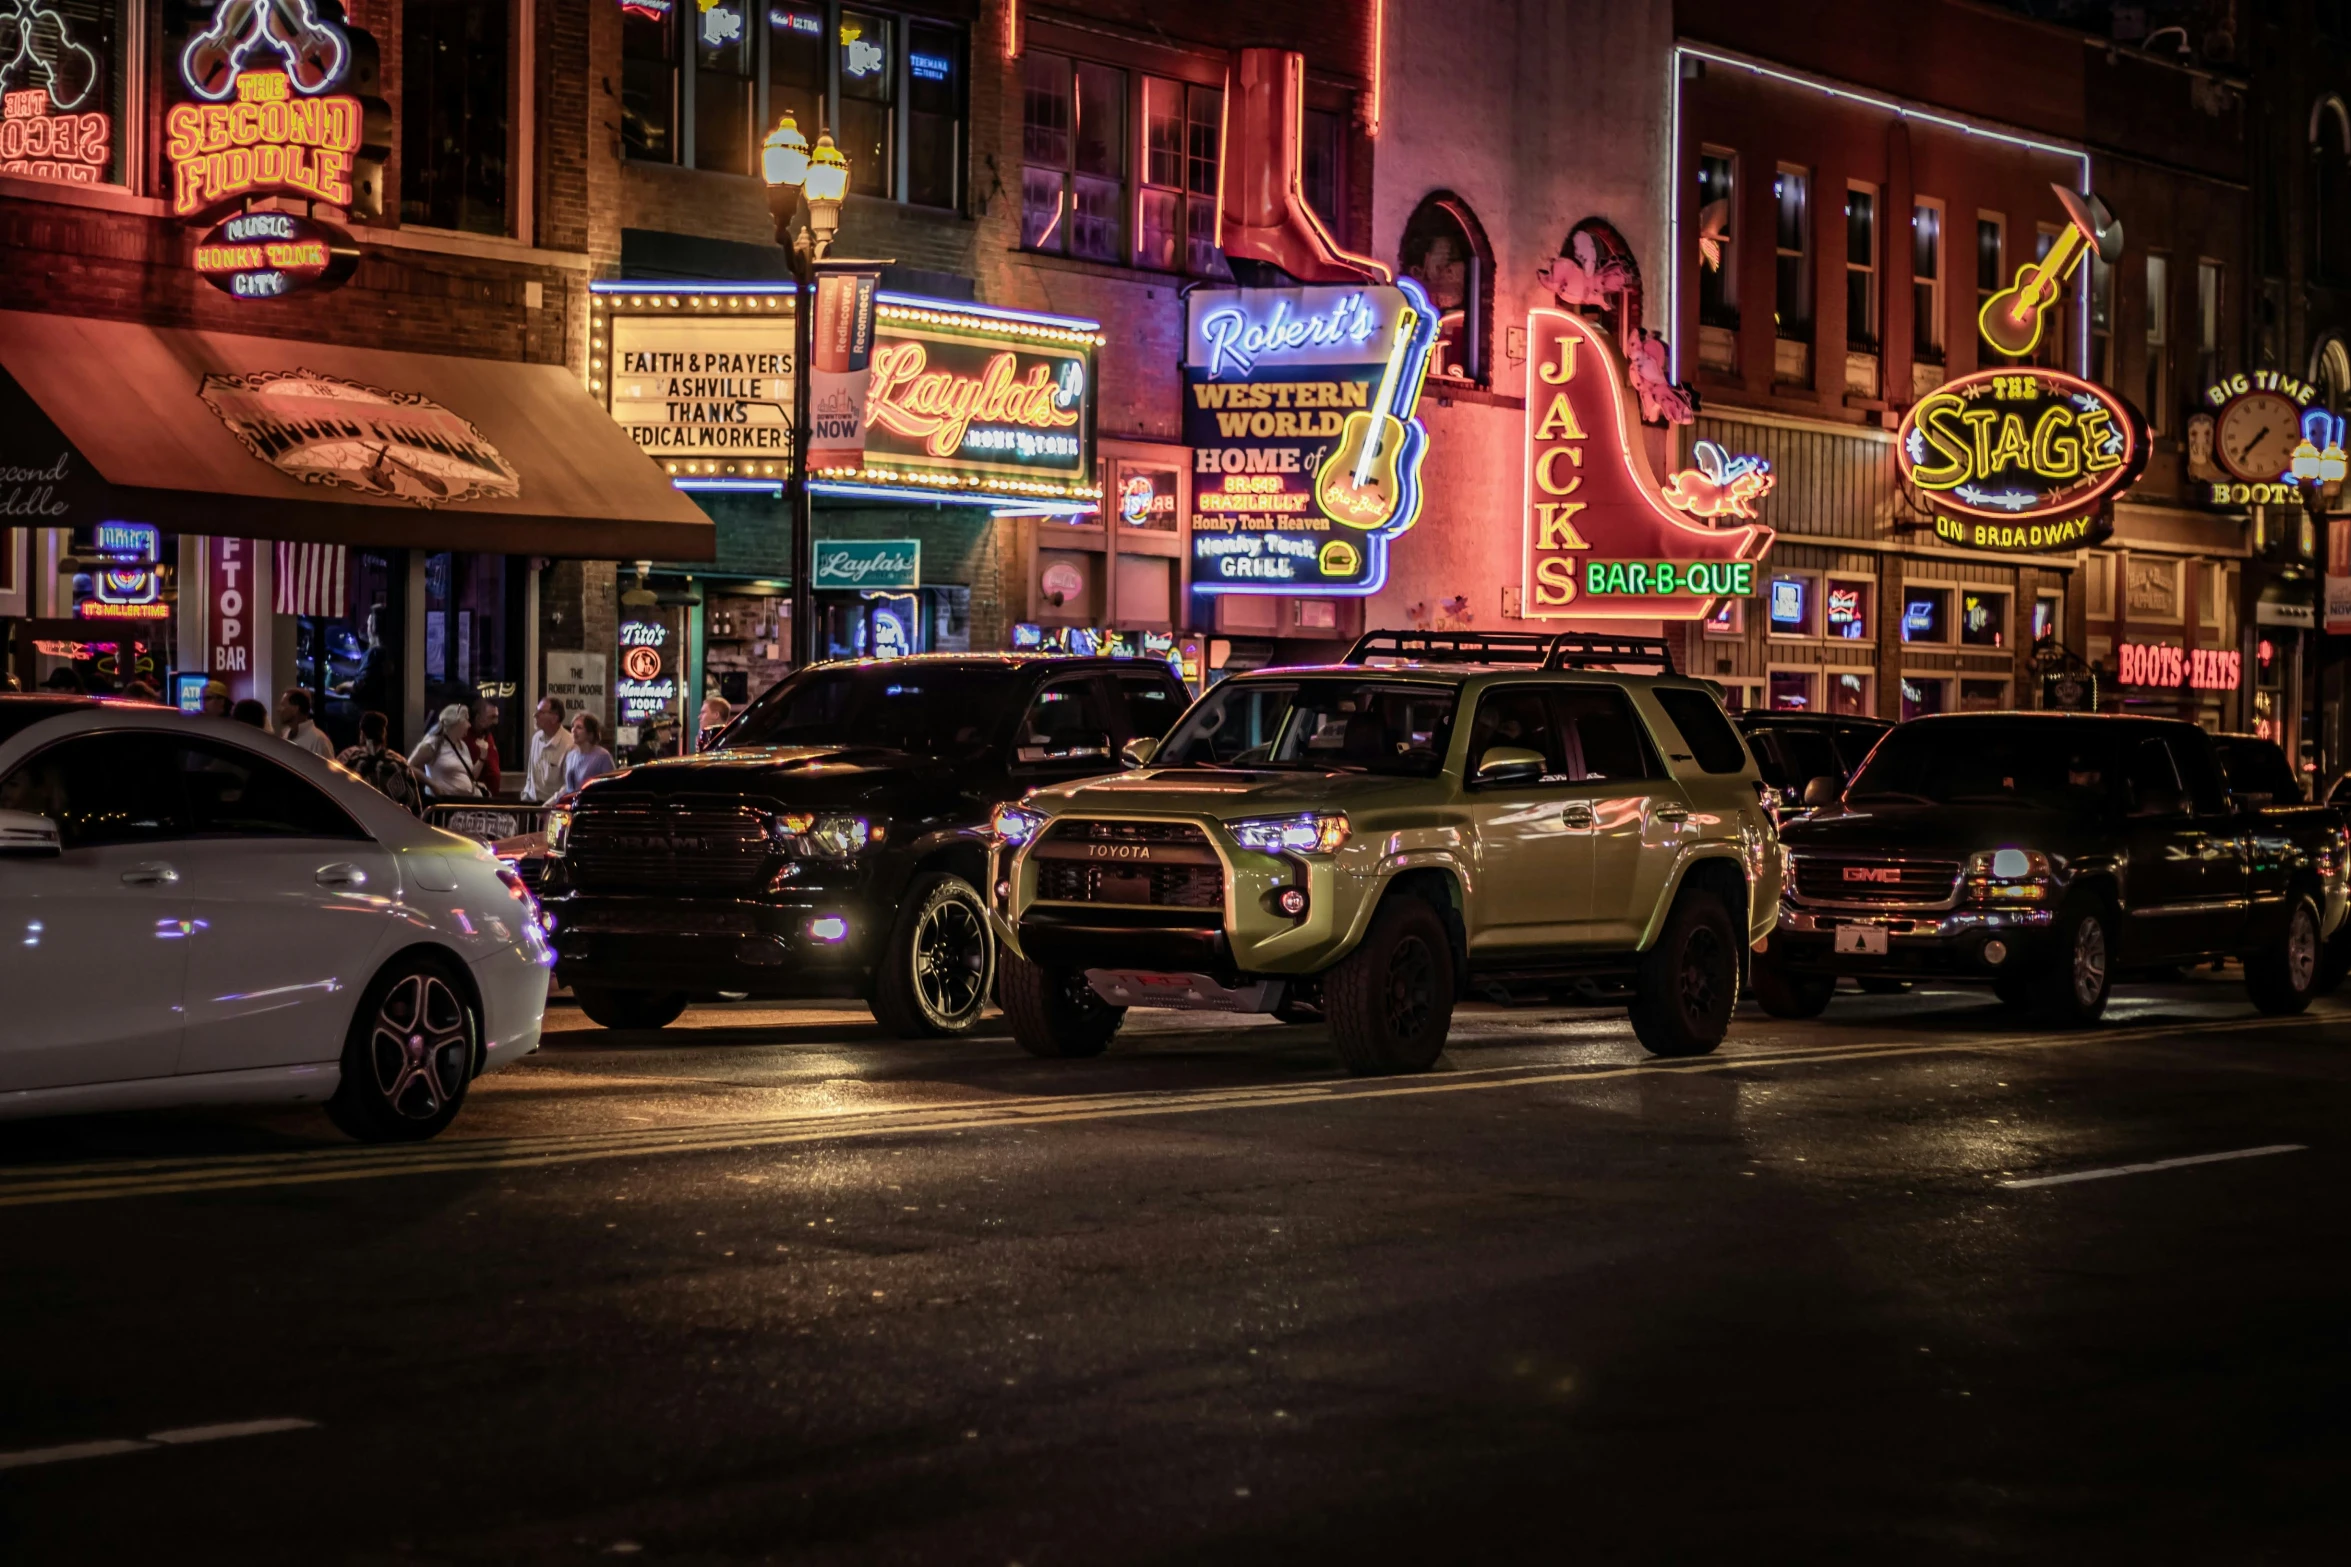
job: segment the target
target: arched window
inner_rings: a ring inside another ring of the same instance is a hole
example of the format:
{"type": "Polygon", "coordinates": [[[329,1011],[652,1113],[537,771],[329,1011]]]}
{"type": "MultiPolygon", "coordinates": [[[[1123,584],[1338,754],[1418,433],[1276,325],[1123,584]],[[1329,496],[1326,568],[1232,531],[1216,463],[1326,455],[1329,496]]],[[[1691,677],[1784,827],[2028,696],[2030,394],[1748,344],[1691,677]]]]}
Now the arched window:
{"type": "Polygon", "coordinates": [[[1448,192],[1435,192],[1423,200],[1405,227],[1400,254],[1401,270],[1422,285],[1439,314],[1438,338],[1428,371],[1432,376],[1483,384],[1487,379],[1493,276],[1492,253],[1481,226],[1466,204],[1448,192]]]}
{"type": "Polygon", "coordinates": [[[2351,114],[2340,97],[2330,94],[2314,103],[2309,126],[2311,263],[2313,276],[2321,280],[2351,279],[2351,114]]]}

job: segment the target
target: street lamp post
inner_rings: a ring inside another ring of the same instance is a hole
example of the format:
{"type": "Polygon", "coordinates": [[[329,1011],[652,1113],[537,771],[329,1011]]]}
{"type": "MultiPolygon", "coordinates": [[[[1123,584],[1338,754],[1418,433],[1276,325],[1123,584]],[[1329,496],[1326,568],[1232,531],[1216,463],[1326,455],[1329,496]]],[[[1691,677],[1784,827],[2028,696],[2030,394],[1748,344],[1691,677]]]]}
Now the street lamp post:
{"type": "Polygon", "coordinates": [[[763,142],[762,165],[777,242],[788,250],[795,284],[792,441],[790,487],[792,523],[791,613],[793,666],[803,669],[817,660],[818,644],[813,594],[812,506],[809,485],[811,394],[816,274],[838,228],[839,209],[846,192],[850,168],[828,133],[821,133],[813,151],[787,111],[763,142]]]}

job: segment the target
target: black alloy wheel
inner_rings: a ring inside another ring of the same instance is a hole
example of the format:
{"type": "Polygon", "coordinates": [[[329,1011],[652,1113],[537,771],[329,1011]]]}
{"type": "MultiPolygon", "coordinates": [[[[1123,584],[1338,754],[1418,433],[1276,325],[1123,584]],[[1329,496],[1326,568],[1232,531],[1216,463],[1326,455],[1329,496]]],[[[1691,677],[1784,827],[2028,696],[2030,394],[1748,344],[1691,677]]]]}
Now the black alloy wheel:
{"type": "Polygon", "coordinates": [[[1711,892],[1689,888],[1678,897],[1665,929],[1641,960],[1636,974],[1634,999],[1628,1010],[1637,1039],[1654,1054],[1675,1057],[1709,1054],[1726,1035],[1738,992],[1738,960],[1732,921],[1720,898],[1711,892]]]}
{"type": "Polygon", "coordinates": [[[941,1037],[967,1033],[977,1021],[994,981],[995,953],[985,908],[976,889],[961,877],[941,872],[918,877],[910,888],[875,977],[870,1005],[880,1025],[900,1038],[941,1037]]]}
{"type": "Polygon", "coordinates": [[[346,1039],[338,1088],[326,1106],[330,1116],[343,1131],[361,1141],[418,1141],[434,1136],[453,1120],[463,1102],[475,1068],[480,1029],[474,1009],[445,964],[427,954],[395,959],[363,995],[346,1039]]]}
{"type": "Polygon", "coordinates": [[[2095,1023],[2107,1004],[2111,988],[2110,917],[2105,903],[2086,899],[2060,913],[2054,955],[2034,980],[2035,1009],[2044,1021],[2059,1027],[2084,1027],[2095,1023]]]}
{"type": "Polygon", "coordinates": [[[2279,940],[2244,959],[2245,984],[2256,1009],[2268,1015],[2294,1015],[2305,1011],[2319,988],[2322,964],[2320,919],[2315,902],[2306,894],[2296,893],[2289,906],[2285,929],[2279,940]]]}
{"type": "Polygon", "coordinates": [[[1454,952],[1444,920],[1427,900],[1408,894],[1391,894],[1381,905],[1359,945],[1322,977],[1322,993],[1333,1044],[1348,1070],[1360,1076],[1428,1070],[1441,1056],[1449,1030],[1455,995],[1454,952]]]}

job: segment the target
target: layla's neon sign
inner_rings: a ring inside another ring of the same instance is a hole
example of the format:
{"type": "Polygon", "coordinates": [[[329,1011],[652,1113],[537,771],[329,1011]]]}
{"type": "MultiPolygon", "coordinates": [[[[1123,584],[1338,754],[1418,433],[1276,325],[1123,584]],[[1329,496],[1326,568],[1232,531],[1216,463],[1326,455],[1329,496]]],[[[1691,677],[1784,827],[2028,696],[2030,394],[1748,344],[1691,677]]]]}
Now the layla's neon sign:
{"type": "MultiPolygon", "coordinates": [[[[1754,564],[1766,554],[1775,532],[1758,522],[1705,525],[1674,505],[1650,465],[1627,372],[1607,333],[1581,315],[1540,308],[1529,315],[1524,596],[1526,617],[1704,618],[1722,598],[1754,592],[1754,564]]],[[[1677,491],[1688,492],[1686,474],[1676,476],[1677,491]]]]}
{"type": "MultiPolygon", "coordinates": [[[[1919,400],[1904,419],[1896,439],[1897,469],[1935,508],[2024,531],[2090,512],[2134,481],[2145,464],[2148,439],[2141,418],[2129,404],[2101,386],[2061,372],[2032,366],[1962,376],[1919,400]]],[[[2008,548],[2069,547],[2063,539],[2046,545],[2008,544],[2008,548]]]]}
{"type": "Polygon", "coordinates": [[[921,341],[903,341],[877,347],[872,354],[868,422],[922,443],[931,456],[954,457],[974,438],[973,424],[1012,426],[1009,432],[982,431],[978,444],[996,455],[1076,455],[1076,437],[1033,437],[1026,432],[1069,429],[1079,422],[1080,399],[1050,365],[1038,363],[1021,376],[1013,351],[996,351],[977,375],[929,369],[927,349],[921,341]]]}
{"type": "Polygon", "coordinates": [[[1255,318],[1239,304],[1222,305],[1201,313],[1192,329],[1198,340],[1195,351],[1205,350],[1205,378],[1212,382],[1229,374],[1251,375],[1264,358],[1280,358],[1286,363],[1331,362],[1331,353],[1344,361],[1378,357],[1377,349],[1367,353],[1364,346],[1380,335],[1383,321],[1363,290],[1346,292],[1325,309],[1301,313],[1289,293],[1276,293],[1270,308],[1255,318]]]}
{"type": "Polygon", "coordinates": [[[360,102],[351,96],[293,97],[285,74],[247,71],[236,78],[237,103],[175,103],[165,116],[166,153],[174,165],[172,206],[175,217],[192,217],[251,193],[285,191],[343,208],[352,204],[351,167],[361,136],[362,118],[360,102]]]}

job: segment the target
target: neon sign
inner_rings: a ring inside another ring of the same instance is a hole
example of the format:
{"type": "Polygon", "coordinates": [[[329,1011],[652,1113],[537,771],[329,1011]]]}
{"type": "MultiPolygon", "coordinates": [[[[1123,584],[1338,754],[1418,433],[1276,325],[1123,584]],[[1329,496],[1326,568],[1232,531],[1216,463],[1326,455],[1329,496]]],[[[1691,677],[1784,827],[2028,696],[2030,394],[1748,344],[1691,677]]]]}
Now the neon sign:
{"type": "Polygon", "coordinates": [[[1421,505],[1420,471],[1427,435],[1415,413],[1436,328],[1436,313],[1417,282],[1406,278],[1393,285],[1197,290],[1189,298],[1186,335],[1184,433],[1194,464],[1193,588],[1199,592],[1364,595],[1385,582],[1388,542],[1414,525],[1421,505]]]}
{"type": "Polygon", "coordinates": [[[1704,619],[1715,611],[1721,598],[1755,592],[1754,566],[1769,549],[1775,531],[1759,522],[1707,523],[1670,503],[1649,462],[1629,373],[1608,333],[1581,314],[1538,308],[1528,318],[1529,391],[1526,420],[1523,601],[1527,618],[1595,617],[1704,619]]]}
{"type": "Polygon", "coordinates": [[[210,26],[192,37],[181,55],[181,75],[192,95],[209,102],[223,102],[241,82],[249,57],[259,48],[277,56],[268,69],[285,77],[297,93],[316,96],[341,78],[349,62],[349,42],[340,29],[319,19],[312,0],[221,0],[210,26]]]}
{"type": "Polygon", "coordinates": [[[2149,687],[2186,687],[2197,690],[2234,691],[2241,683],[2241,654],[2234,649],[2208,648],[2189,649],[2168,645],[2123,643],[2117,649],[2119,668],[2117,679],[2123,685],[2149,687]]]}
{"type": "Polygon", "coordinates": [[[1826,589],[1825,602],[1828,633],[1831,637],[1848,640],[1865,640],[1868,634],[1863,599],[1864,590],[1858,586],[1832,584],[1826,589]]]}
{"type": "Polygon", "coordinates": [[[1946,541],[1995,550],[2027,552],[2074,548],[2104,534],[2105,520],[2089,515],[2136,479],[2147,459],[2146,427],[2135,409],[2108,389],[2062,372],[2031,366],[1961,376],[1919,400],[1904,419],[1896,438],[1897,471],[1936,510],[1935,532],[1946,541]]]}
{"type": "Polygon", "coordinates": [[[110,178],[114,153],[113,122],[98,94],[109,76],[106,58],[90,45],[93,37],[104,47],[104,26],[76,35],[82,21],[38,0],[14,0],[8,15],[0,16],[0,143],[0,172],[77,184],[98,184],[110,178]]]}
{"type": "Polygon", "coordinates": [[[1023,375],[1013,351],[996,351],[977,375],[929,367],[928,349],[916,340],[879,347],[873,352],[868,422],[920,442],[932,457],[954,457],[966,447],[1026,457],[1035,456],[1075,457],[1077,438],[1041,436],[1030,433],[1070,428],[1079,422],[1077,395],[1064,398],[1064,385],[1054,366],[1034,362],[1023,375]]]}
{"type": "Polygon", "coordinates": [[[2029,356],[2042,338],[2044,318],[2060,301],[2065,283],[2085,255],[2093,254],[2109,266],[2121,257],[2123,242],[2121,227],[2098,197],[2051,185],[2070,221],[2043,258],[2020,265],[2013,284],[1988,296],[1979,312],[1979,327],[1984,340],[1999,353],[2019,359],[2029,356]]]}
{"type": "Polygon", "coordinates": [[[112,119],[105,112],[51,113],[51,95],[41,88],[7,91],[0,101],[0,172],[80,184],[99,184],[113,161],[112,119]]]}
{"type": "Polygon", "coordinates": [[[172,211],[179,218],[195,217],[249,195],[280,190],[346,209],[352,203],[351,172],[363,128],[360,102],[352,96],[295,97],[285,74],[273,72],[247,72],[235,78],[236,103],[178,103],[165,114],[166,154],[174,164],[172,211]]]}
{"type": "Polygon", "coordinates": [[[1710,440],[1698,440],[1693,447],[1694,468],[1671,475],[1664,489],[1665,500],[1677,509],[1701,517],[1732,516],[1749,519],[1757,517],[1756,505],[1777,482],[1768,462],[1756,456],[1731,456],[1724,447],[1710,440]]]}
{"type": "Polygon", "coordinates": [[[217,225],[195,245],[193,267],[208,283],[237,298],[274,298],[309,288],[335,286],[349,276],[359,256],[348,235],[336,227],[287,212],[257,211],[236,214],[217,225]]]}

